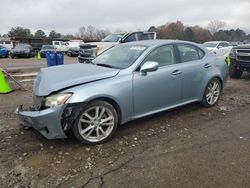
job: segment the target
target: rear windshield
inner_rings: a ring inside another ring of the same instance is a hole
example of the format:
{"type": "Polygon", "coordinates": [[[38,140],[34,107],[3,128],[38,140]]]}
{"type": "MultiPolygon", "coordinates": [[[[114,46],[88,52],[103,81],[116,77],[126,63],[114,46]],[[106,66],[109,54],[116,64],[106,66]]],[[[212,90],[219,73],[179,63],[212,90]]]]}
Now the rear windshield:
{"type": "Polygon", "coordinates": [[[14,48],[16,49],[29,49],[29,46],[23,45],[19,45],[14,48]]]}
{"type": "Polygon", "coordinates": [[[206,48],[207,47],[213,48],[217,46],[217,43],[207,42],[203,44],[206,48]]]}

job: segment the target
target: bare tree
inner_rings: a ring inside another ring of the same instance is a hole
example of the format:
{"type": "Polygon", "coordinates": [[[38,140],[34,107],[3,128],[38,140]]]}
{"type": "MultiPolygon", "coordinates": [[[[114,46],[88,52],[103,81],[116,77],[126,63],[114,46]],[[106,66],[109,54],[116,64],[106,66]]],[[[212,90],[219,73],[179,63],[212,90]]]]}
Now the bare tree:
{"type": "Polygon", "coordinates": [[[214,32],[218,32],[218,31],[226,26],[226,22],[217,20],[212,20],[214,21],[210,21],[210,23],[209,23],[207,28],[211,33],[212,34],[216,33],[214,32]]]}
{"type": "Polygon", "coordinates": [[[89,26],[85,28],[83,25],[79,30],[79,31],[76,35],[76,37],[80,38],[86,41],[99,41],[105,37],[109,34],[110,34],[110,31],[108,30],[98,29],[90,25],[89,26]]]}

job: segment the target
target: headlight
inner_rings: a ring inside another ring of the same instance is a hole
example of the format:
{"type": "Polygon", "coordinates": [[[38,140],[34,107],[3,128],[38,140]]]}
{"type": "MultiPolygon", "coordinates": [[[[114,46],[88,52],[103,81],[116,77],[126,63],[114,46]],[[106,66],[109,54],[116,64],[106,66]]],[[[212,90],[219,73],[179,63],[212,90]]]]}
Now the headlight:
{"type": "Polygon", "coordinates": [[[60,93],[62,94],[57,94],[51,95],[45,98],[45,106],[48,107],[54,107],[60,105],[65,104],[65,103],[72,95],[72,93],[60,93]]]}
{"type": "Polygon", "coordinates": [[[96,55],[103,49],[99,47],[98,47],[96,49],[96,55]]]}

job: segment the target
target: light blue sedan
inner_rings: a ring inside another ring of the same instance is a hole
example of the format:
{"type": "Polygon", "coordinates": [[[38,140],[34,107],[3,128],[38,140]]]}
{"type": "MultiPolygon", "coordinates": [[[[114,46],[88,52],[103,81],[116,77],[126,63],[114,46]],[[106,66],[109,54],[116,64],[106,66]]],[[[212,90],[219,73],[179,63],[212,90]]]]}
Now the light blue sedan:
{"type": "Polygon", "coordinates": [[[117,45],[97,56],[93,61],[88,64],[79,64],[65,65],[41,69],[41,70],[35,82],[34,95],[34,106],[28,111],[19,107],[16,111],[20,118],[27,127],[31,127],[37,130],[44,136],[49,139],[62,138],[66,138],[67,132],[72,131],[77,139],[82,143],[93,144],[100,144],[110,139],[115,132],[118,125],[139,118],[193,102],[201,102],[204,106],[209,107],[214,106],[218,101],[228,75],[228,69],[225,61],[198,44],[184,41],[160,40],[148,41],[133,42],[117,45]]]}

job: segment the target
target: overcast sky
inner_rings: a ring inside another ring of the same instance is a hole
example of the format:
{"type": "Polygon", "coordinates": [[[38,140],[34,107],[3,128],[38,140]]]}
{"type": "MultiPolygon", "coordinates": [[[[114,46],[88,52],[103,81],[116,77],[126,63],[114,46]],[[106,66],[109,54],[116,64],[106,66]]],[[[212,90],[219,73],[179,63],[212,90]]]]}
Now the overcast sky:
{"type": "Polygon", "coordinates": [[[152,25],[157,26],[169,22],[174,22],[178,20],[182,21],[185,25],[200,25],[206,28],[210,20],[219,20],[227,22],[226,28],[241,28],[250,34],[250,0],[38,0],[0,0],[0,34],[4,34],[8,32],[11,27],[20,26],[30,28],[33,32],[39,29],[44,30],[47,34],[53,29],[64,34],[75,34],[81,26],[93,25],[95,27],[102,29],[109,29],[114,32],[118,28],[125,31],[130,31],[140,29],[147,29],[152,25]]]}

